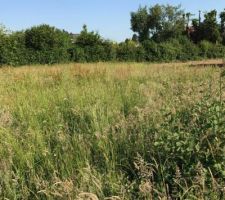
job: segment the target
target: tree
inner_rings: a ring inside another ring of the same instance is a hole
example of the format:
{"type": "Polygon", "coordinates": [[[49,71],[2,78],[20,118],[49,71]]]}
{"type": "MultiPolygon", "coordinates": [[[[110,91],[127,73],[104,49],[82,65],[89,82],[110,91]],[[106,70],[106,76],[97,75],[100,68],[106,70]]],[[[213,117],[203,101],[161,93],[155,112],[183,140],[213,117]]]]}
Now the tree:
{"type": "Polygon", "coordinates": [[[217,21],[217,12],[216,10],[212,10],[204,15],[205,18],[202,24],[202,29],[203,39],[209,41],[213,43],[216,43],[221,42],[221,38],[219,28],[217,21]]]}
{"type": "Polygon", "coordinates": [[[149,23],[149,16],[148,12],[147,7],[139,7],[138,11],[136,12],[132,12],[131,15],[131,29],[135,32],[137,32],[139,37],[139,41],[143,41],[149,39],[149,28],[150,30],[149,23]]]}
{"type": "Polygon", "coordinates": [[[202,39],[203,41],[203,34],[202,23],[200,23],[200,20],[195,18],[195,19],[192,20],[192,31],[190,31],[189,36],[190,34],[190,39],[195,43],[199,43],[202,39]]]}
{"type": "Polygon", "coordinates": [[[138,42],[139,39],[138,38],[137,34],[133,34],[132,39],[132,41],[137,42],[138,42]]]}
{"type": "Polygon", "coordinates": [[[221,24],[220,25],[220,30],[223,41],[223,44],[225,44],[225,9],[224,11],[220,13],[221,24]]]}
{"type": "Polygon", "coordinates": [[[184,32],[185,28],[185,23],[184,12],[181,8],[180,6],[175,6],[165,5],[167,6],[157,4],[156,5],[151,7],[148,10],[147,7],[140,7],[137,12],[132,12],[131,15],[131,28],[133,31],[138,33],[139,37],[139,41],[142,42],[150,38],[154,39],[156,41],[164,41],[168,39],[176,37],[184,32]]]}
{"type": "Polygon", "coordinates": [[[185,32],[185,27],[186,27],[185,23],[184,12],[181,8],[181,6],[175,6],[167,5],[165,6],[161,6],[162,8],[161,27],[156,33],[154,37],[155,37],[155,40],[159,42],[168,40],[172,38],[176,38],[181,35],[185,32]]]}
{"type": "Polygon", "coordinates": [[[189,27],[192,15],[193,16],[195,15],[189,12],[185,14],[184,17],[186,22],[186,26],[189,27]]]}
{"type": "Polygon", "coordinates": [[[225,9],[224,11],[220,13],[221,25],[221,31],[224,32],[225,30],[225,9]]]}

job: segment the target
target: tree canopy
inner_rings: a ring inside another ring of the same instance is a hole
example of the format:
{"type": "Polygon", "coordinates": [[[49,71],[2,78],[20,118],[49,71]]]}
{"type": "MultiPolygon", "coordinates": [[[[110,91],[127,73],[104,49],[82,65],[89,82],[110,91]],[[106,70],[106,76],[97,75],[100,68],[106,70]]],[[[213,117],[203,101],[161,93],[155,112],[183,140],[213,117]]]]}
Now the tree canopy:
{"type": "Polygon", "coordinates": [[[214,43],[225,43],[225,10],[219,14],[221,20],[219,24],[217,21],[219,15],[215,9],[204,14],[204,20],[202,21],[201,11],[199,14],[199,19],[191,19],[194,15],[189,12],[185,13],[181,6],[163,5],[156,4],[156,5],[148,7],[139,7],[136,12],[131,12],[131,28],[137,35],[139,42],[151,39],[157,42],[167,41],[173,38],[177,38],[184,35],[188,36],[193,42],[198,43],[204,40],[214,43]],[[192,24],[189,22],[192,21],[192,24]]]}
{"type": "Polygon", "coordinates": [[[102,62],[106,61],[159,62],[182,60],[181,61],[212,58],[224,58],[225,52],[225,10],[219,13],[214,9],[203,14],[199,10],[199,15],[197,19],[192,13],[184,11],[181,6],[165,5],[156,4],[152,6],[140,6],[135,12],[131,12],[131,28],[134,33],[132,38],[127,38],[122,42],[116,42],[104,39],[98,32],[93,31],[89,31],[85,24],[80,33],[71,33],[46,24],[31,27],[25,30],[13,32],[8,30],[2,25],[0,25],[0,65],[11,65],[15,66],[19,65],[38,64],[48,64],[68,62],[102,62]]]}
{"type": "Polygon", "coordinates": [[[139,39],[139,41],[143,41],[152,38],[157,41],[163,41],[176,37],[181,34],[183,33],[185,25],[184,11],[181,8],[181,6],[162,5],[156,4],[156,5],[148,8],[145,6],[146,7],[141,7],[136,11],[138,12],[132,12],[131,15],[131,28],[134,32],[138,33],[139,39]]]}

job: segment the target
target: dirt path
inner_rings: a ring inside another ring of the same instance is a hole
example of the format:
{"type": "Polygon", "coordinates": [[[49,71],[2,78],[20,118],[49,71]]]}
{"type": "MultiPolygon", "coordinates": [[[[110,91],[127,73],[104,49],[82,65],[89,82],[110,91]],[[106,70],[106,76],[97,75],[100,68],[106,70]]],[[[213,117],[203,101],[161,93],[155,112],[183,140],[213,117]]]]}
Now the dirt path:
{"type": "Polygon", "coordinates": [[[199,67],[197,66],[202,67],[211,66],[224,67],[225,65],[225,60],[221,59],[213,59],[209,60],[205,60],[197,61],[179,62],[175,62],[161,63],[154,63],[150,65],[159,66],[172,66],[170,65],[176,66],[185,65],[195,67],[199,67]]]}

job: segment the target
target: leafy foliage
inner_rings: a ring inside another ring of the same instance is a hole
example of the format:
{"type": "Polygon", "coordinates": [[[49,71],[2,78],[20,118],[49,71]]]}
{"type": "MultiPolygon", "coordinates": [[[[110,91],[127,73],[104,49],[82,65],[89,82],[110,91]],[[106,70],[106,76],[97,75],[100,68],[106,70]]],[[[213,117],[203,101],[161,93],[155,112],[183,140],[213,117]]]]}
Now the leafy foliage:
{"type": "Polygon", "coordinates": [[[150,38],[150,36],[156,41],[164,41],[182,34],[183,30],[184,32],[185,22],[183,17],[184,13],[183,10],[181,10],[180,6],[175,6],[165,5],[167,6],[157,4],[154,6],[149,8],[145,7],[144,8],[140,7],[137,12],[132,12],[131,15],[131,26],[133,31],[138,33],[139,35],[139,41],[141,42],[150,38]]]}
{"type": "Polygon", "coordinates": [[[87,27],[84,25],[83,29],[78,37],[77,37],[73,47],[69,50],[71,57],[72,61],[85,62],[92,62],[107,61],[114,60],[116,55],[116,53],[112,42],[104,40],[103,40],[99,34],[92,31],[93,32],[88,32],[87,27]]]}
{"type": "Polygon", "coordinates": [[[157,4],[149,7],[141,7],[135,12],[131,12],[131,28],[135,33],[131,39],[127,39],[123,42],[118,43],[108,40],[103,39],[99,33],[93,31],[89,31],[86,25],[83,26],[83,30],[78,34],[70,34],[67,32],[45,24],[32,27],[24,31],[14,32],[8,31],[4,26],[0,25],[0,65],[6,65],[15,66],[33,64],[49,64],[71,62],[105,62],[109,61],[150,62],[160,62],[196,60],[199,59],[224,58],[225,50],[225,34],[224,30],[225,24],[225,16],[224,11],[219,14],[221,22],[217,22],[218,17],[215,9],[204,14],[204,20],[201,19],[201,11],[199,14],[199,19],[192,19],[192,13],[185,13],[181,6],[161,5],[157,4]]]}
{"type": "Polygon", "coordinates": [[[25,31],[25,44],[27,49],[30,50],[33,55],[33,59],[35,59],[30,62],[35,63],[45,63],[49,64],[67,61],[68,59],[67,49],[69,48],[70,42],[70,38],[68,33],[55,28],[45,24],[36,27],[32,27],[32,28],[25,31]]]}

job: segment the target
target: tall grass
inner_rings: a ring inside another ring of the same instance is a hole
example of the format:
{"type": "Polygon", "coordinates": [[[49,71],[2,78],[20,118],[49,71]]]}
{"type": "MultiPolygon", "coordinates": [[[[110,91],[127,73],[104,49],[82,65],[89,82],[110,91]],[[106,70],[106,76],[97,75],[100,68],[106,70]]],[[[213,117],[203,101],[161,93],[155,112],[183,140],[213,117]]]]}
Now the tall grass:
{"type": "Polygon", "coordinates": [[[190,68],[184,64],[158,65],[138,64],[132,63],[126,64],[74,64],[48,67],[42,66],[30,66],[18,68],[0,68],[0,198],[6,199],[128,199],[225,199],[225,88],[224,77],[220,76],[222,69],[212,68],[190,68]]]}

